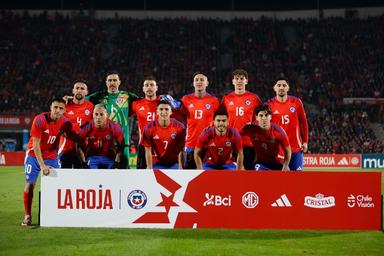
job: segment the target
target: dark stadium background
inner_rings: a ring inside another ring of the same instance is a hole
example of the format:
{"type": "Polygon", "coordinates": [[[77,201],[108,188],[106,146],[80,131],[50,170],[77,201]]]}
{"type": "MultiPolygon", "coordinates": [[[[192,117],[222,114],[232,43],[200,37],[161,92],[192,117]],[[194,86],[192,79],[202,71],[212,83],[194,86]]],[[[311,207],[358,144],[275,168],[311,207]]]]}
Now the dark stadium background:
{"type": "MultiPolygon", "coordinates": [[[[195,29],[201,26],[205,28],[207,35],[211,35],[217,25],[230,28],[233,33],[239,26],[239,35],[254,37],[263,49],[258,51],[257,54],[268,48],[270,37],[278,39],[277,52],[271,51],[272,60],[280,58],[285,60],[280,27],[295,27],[299,36],[298,41],[317,45],[320,54],[341,54],[340,66],[332,66],[322,63],[327,72],[323,73],[329,80],[319,84],[312,80],[304,87],[292,86],[290,94],[301,97],[305,104],[310,125],[310,140],[309,149],[311,153],[384,153],[384,145],[372,130],[371,123],[383,124],[382,113],[378,106],[340,104],[340,96],[334,97],[333,92],[347,90],[351,97],[384,97],[383,16],[370,18],[366,20],[356,19],[354,8],[384,6],[384,1],[372,0],[363,1],[351,0],[328,1],[323,0],[295,1],[272,0],[268,1],[230,0],[161,1],[151,0],[123,1],[111,0],[107,1],[97,0],[56,0],[18,1],[4,0],[0,2],[1,14],[6,14],[8,9],[21,10],[143,10],[149,11],[164,10],[250,11],[319,10],[319,17],[322,9],[346,8],[345,18],[327,18],[322,20],[290,21],[277,21],[270,19],[258,20],[256,33],[247,33],[248,28],[252,30],[253,23],[248,20],[230,24],[212,21],[205,27],[205,20],[185,25],[195,29]],[[352,79],[351,86],[339,87],[344,79],[352,79]],[[314,40],[305,36],[313,34],[322,38],[314,40]],[[371,82],[366,71],[367,68],[373,75],[371,82]],[[313,105],[320,111],[316,114],[309,104],[313,105]],[[370,59],[365,58],[367,53],[373,53],[370,59]],[[341,33],[345,33],[345,38],[338,37],[341,33]],[[344,72],[343,68],[348,68],[349,72],[344,72]],[[354,36],[355,31],[358,35],[357,40],[354,36]]],[[[116,69],[122,74],[122,89],[132,91],[141,95],[142,78],[166,59],[165,54],[158,54],[154,60],[147,55],[138,68],[136,59],[130,59],[129,53],[124,51],[134,48],[143,51],[141,46],[148,47],[155,53],[158,45],[131,42],[134,36],[143,36],[141,32],[145,30],[155,34],[158,28],[163,29],[159,34],[168,36],[170,40],[181,40],[184,44],[190,38],[180,38],[169,33],[164,27],[171,25],[176,28],[184,22],[180,19],[175,23],[165,21],[141,20],[135,26],[127,21],[113,32],[113,38],[108,38],[108,21],[96,22],[80,13],[69,21],[62,17],[55,25],[49,17],[42,15],[37,18],[24,18],[18,17],[13,21],[1,20],[0,32],[0,67],[0,114],[33,115],[49,109],[44,105],[51,97],[70,93],[71,81],[78,78],[75,70],[70,69],[72,61],[79,63],[80,69],[87,65],[77,58],[90,58],[98,64],[84,72],[91,86],[91,92],[104,88],[104,76],[107,70],[116,69]],[[106,61],[93,55],[99,50],[98,40],[110,45],[119,58],[114,58],[106,61]],[[66,39],[69,44],[57,44],[57,39],[63,31],[71,36],[66,39]],[[70,50],[76,43],[83,44],[82,49],[77,52],[70,50]],[[41,75],[38,70],[43,67],[51,73],[41,75]],[[75,25],[79,33],[69,30],[70,25],[75,25]],[[100,26],[106,28],[98,33],[91,32],[97,30],[100,26]],[[127,48],[119,50],[119,43],[127,48]],[[19,37],[26,32],[27,36],[19,37]],[[56,57],[66,59],[62,61],[56,57]]],[[[278,67],[261,79],[252,65],[242,63],[249,53],[232,52],[233,43],[216,45],[221,53],[215,55],[218,60],[228,52],[233,56],[233,63],[227,67],[207,72],[211,82],[208,91],[220,97],[231,90],[230,70],[239,67],[246,68],[250,74],[250,90],[256,92],[265,100],[274,95],[270,85],[281,69],[278,67]]],[[[206,72],[205,58],[196,57],[200,45],[204,47],[209,40],[198,40],[199,46],[192,49],[195,61],[200,62],[192,68],[184,68],[169,76],[164,75],[179,64],[174,62],[169,69],[158,68],[154,74],[159,80],[159,93],[173,93],[177,98],[191,91],[191,75],[201,67],[206,72]]],[[[313,72],[307,64],[293,71],[302,69],[306,75],[313,72]]],[[[311,60],[322,61],[323,57],[316,57],[313,52],[306,57],[311,60]]],[[[243,43],[235,46],[239,48],[247,45],[243,43]]],[[[297,73],[292,83],[296,85],[297,73]]],[[[299,58],[295,51],[292,56],[299,58]]],[[[16,149],[21,150],[20,143],[16,149]]],[[[2,132],[0,140],[4,137],[2,132]]]]}
{"type": "Polygon", "coordinates": [[[32,1],[24,0],[3,0],[0,4],[1,8],[8,9],[76,9],[85,8],[83,9],[93,8],[99,10],[111,9],[128,10],[223,10],[227,11],[232,10],[244,11],[267,10],[271,11],[276,10],[290,10],[323,9],[350,8],[374,6],[384,6],[383,1],[377,0],[297,0],[293,1],[279,0],[260,1],[250,0],[186,0],[182,1],[172,0],[138,0],[132,1],[124,0],[111,0],[107,1],[103,0],[39,0],[32,1]]]}

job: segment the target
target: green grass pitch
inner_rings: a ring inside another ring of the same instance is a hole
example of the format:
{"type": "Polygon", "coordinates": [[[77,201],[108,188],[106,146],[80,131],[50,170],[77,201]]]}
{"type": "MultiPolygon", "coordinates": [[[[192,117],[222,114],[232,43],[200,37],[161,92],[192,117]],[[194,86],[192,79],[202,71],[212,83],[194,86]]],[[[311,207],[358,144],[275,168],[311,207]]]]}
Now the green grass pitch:
{"type": "MultiPolygon", "coordinates": [[[[22,167],[0,167],[0,255],[253,255],[384,255],[384,233],[380,231],[313,231],[271,230],[234,230],[212,229],[178,229],[174,230],[152,229],[124,229],[102,228],[43,228],[36,225],[25,228],[19,226],[23,216],[22,193],[24,180],[22,167]]],[[[33,206],[34,223],[37,223],[38,197],[35,196],[33,206]]]]}

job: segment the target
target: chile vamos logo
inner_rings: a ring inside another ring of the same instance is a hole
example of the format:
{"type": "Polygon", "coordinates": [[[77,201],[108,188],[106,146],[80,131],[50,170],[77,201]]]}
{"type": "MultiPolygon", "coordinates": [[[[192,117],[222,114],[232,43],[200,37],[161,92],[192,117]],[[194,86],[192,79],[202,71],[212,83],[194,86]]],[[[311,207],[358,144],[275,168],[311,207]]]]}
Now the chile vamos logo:
{"type": "Polygon", "coordinates": [[[133,209],[134,209],[138,210],[144,208],[147,202],[147,197],[145,193],[143,191],[139,190],[134,190],[130,192],[127,198],[128,205],[133,209]]]}

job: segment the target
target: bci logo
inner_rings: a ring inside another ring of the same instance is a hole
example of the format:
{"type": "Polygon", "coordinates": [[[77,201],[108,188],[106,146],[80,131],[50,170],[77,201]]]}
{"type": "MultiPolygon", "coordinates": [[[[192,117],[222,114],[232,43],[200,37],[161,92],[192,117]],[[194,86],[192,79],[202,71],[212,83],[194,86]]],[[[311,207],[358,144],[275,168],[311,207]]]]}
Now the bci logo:
{"type": "Polygon", "coordinates": [[[204,207],[212,205],[213,206],[231,206],[231,195],[225,196],[215,195],[211,195],[208,193],[205,194],[206,200],[203,204],[204,207]]]}

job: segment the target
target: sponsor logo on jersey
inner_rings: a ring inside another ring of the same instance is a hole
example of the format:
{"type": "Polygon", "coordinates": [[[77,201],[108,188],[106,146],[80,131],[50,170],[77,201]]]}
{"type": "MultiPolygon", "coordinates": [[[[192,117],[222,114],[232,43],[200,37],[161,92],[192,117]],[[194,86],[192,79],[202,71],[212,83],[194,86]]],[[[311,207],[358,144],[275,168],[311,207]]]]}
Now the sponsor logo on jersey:
{"type": "Polygon", "coordinates": [[[134,191],[130,192],[127,198],[128,205],[132,208],[138,210],[138,209],[142,209],[146,205],[147,201],[147,197],[145,193],[143,191],[139,190],[132,190],[134,191]]]}
{"type": "Polygon", "coordinates": [[[272,113],[275,114],[279,114],[279,112],[280,111],[276,110],[272,113]]]}
{"type": "Polygon", "coordinates": [[[227,141],[226,144],[227,147],[231,147],[231,145],[232,145],[230,141],[227,141]]]}
{"type": "Polygon", "coordinates": [[[235,104],[232,102],[234,101],[230,101],[228,105],[230,106],[235,104]]]}
{"type": "Polygon", "coordinates": [[[145,109],[143,105],[140,109],[139,107],[139,111],[143,111],[145,109]]]}
{"type": "Polygon", "coordinates": [[[157,134],[152,138],[155,139],[159,139],[159,136],[157,134]]]}
{"type": "Polygon", "coordinates": [[[282,195],[270,205],[273,207],[292,207],[292,206],[287,196],[285,195],[287,194],[284,194],[282,195]]]}
{"type": "Polygon", "coordinates": [[[175,139],[176,138],[176,134],[174,133],[172,133],[171,136],[172,139],[175,139]]]}
{"type": "Polygon", "coordinates": [[[332,196],[325,197],[323,194],[319,193],[315,195],[315,197],[310,196],[306,196],[304,199],[304,206],[311,208],[328,208],[333,207],[336,205],[335,202],[335,198],[332,196]]]}
{"type": "Polygon", "coordinates": [[[90,115],[90,110],[86,109],[84,113],[86,116],[90,115]]]}
{"type": "Polygon", "coordinates": [[[254,208],[258,205],[259,201],[259,198],[257,194],[253,192],[247,192],[243,194],[242,199],[242,203],[244,206],[245,207],[251,209],[249,208],[254,208]]]}
{"type": "Polygon", "coordinates": [[[69,115],[73,115],[74,113],[72,110],[68,112],[69,115]]]}
{"type": "Polygon", "coordinates": [[[191,103],[189,106],[189,108],[193,108],[195,106],[191,103]]]}
{"type": "Polygon", "coordinates": [[[246,100],[245,103],[248,107],[249,106],[251,105],[251,101],[250,100],[246,100]]]}
{"type": "Polygon", "coordinates": [[[295,108],[294,107],[290,107],[290,110],[292,113],[295,112],[295,108]]]}
{"type": "Polygon", "coordinates": [[[213,142],[208,146],[212,147],[216,147],[215,143],[213,142]]]}
{"type": "Polygon", "coordinates": [[[209,104],[205,104],[205,107],[208,111],[211,107],[211,105],[209,104]]]}
{"type": "Polygon", "coordinates": [[[206,200],[203,204],[204,207],[211,206],[231,206],[231,195],[226,196],[216,195],[211,195],[208,193],[205,194],[206,200]]]}
{"type": "Polygon", "coordinates": [[[49,129],[47,129],[43,131],[45,132],[43,133],[48,133],[49,135],[49,129]]]}

